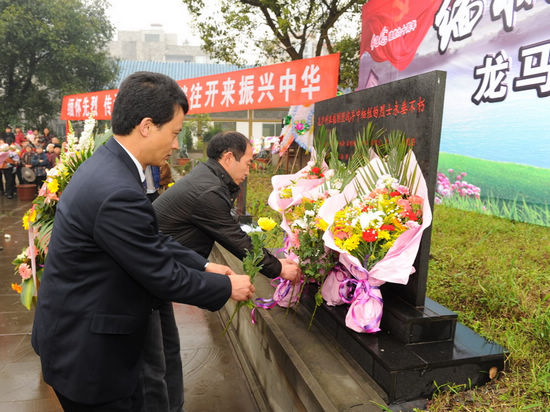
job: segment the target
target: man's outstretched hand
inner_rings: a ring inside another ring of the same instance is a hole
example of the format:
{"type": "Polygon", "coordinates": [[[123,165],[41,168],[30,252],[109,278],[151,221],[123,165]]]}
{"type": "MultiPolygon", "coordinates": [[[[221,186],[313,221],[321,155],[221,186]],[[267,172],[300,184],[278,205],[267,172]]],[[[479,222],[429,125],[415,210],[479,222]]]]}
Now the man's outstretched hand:
{"type": "Polygon", "coordinates": [[[279,259],[281,263],[282,267],[280,275],[283,279],[291,281],[293,284],[299,281],[302,275],[302,273],[297,263],[290,259],[282,258],[284,259],[279,259]]]}

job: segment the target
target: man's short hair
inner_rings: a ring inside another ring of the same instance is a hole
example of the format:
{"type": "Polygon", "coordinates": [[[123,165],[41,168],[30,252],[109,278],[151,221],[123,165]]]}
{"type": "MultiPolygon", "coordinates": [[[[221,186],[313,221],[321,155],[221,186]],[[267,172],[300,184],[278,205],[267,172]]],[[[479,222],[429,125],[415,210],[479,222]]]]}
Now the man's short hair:
{"type": "Polygon", "coordinates": [[[219,160],[225,152],[231,151],[238,162],[246,151],[247,147],[250,143],[244,135],[235,131],[229,131],[216,134],[210,141],[207,148],[207,154],[210,159],[219,160]]]}
{"type": "Polygon", "coordinates": [[[150,117],[155,125],[159,127],[173,119],[177,106],[182,107],[184,114],[189,110],[188,101],[185,94],[175,80],[163,74],[150,72],[136,72],[125,79],[122,83],[116,97],[111,118],[113,134],[124,136],[130,134],[135,127],[145,118],[150,117]]]}

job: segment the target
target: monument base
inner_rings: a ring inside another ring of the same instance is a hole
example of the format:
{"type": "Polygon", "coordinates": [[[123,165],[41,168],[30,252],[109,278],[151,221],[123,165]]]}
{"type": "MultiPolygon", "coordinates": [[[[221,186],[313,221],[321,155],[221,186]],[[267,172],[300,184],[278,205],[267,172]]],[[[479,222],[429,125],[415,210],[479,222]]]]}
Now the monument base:
{"type": "MultiPolygon", "coordinates": [[[[324,305],[318,308],[313,326],[308,330],[315,288],[307,288],[296,311],[275,306],[272,310],[256,309],[256,324],[251,323],[250,310],[243,307],[226,334],[232,343],[247,375],[254,396],[265,411],[381,411],[380,405],[395,411],[411,411],[415,408],[422,408],[435,389],[435,385],[464,384],[466,388],[488,382],[490,369],[502,370],[504,365],[504,351],[502,347],[483,338],[457,322],[454,340],[425,343],[406,344],[396,337],[384,332],[373,334],[356,333],[345,326],[346,306],[332,307],[324,305]]],[[[226,264],[242,274],[242,262],[217,244],[210,257],[212,261],[226,264]]],[[[258,275],[255,283],[257,297],[271,298],[273,290],[267,278],[258,275]]],[[[231,301],[219,312],[223,322],[227,322],[236,304],[231,301]]],[[[439,306],[434,302],[428,305],[428,313],[439,306]]],[[[452,315],[443,311],[440,316],[452,315]]]]}
{"type": "MultiPolygon", "coordinates": [[[[392,403],[430,397],[434,392],[436,383],[439,387],[444,384],[463,385],[465,389],[483,384],[504,367],[505,350],[499,345],[487,340],[460,323],[456,323],[454,339],[411,343],[404,343],[401,336],[394,336],[384,331],[373,334],[356,333],[345,325],[347,306],[330,307],[324,304],[317,309],[316,322],[321,325],[324,333],[334,338],[377,383],[386,392],[390,404],[392,403]]],[[[302,303],[311,309],[314,307],[314,295],[316,288],[306,287],[302,296],[302,303]]],[[[449,326],[446,322],[441,324],[436,322],[433,326],[433,337],[446,336],[449,326]],[[441,327],[441,334],[436,333],[441,327]]],[[[426,308],[443,308],[446,312],[453,313],[427,298],[426,308]]]]}

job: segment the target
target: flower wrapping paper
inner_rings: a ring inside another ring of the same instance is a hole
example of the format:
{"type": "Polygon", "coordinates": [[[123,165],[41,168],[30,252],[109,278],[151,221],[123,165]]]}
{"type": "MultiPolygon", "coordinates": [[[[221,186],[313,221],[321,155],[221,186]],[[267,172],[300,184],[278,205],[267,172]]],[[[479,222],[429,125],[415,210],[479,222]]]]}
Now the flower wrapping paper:
{"type": "MultiPolygon", "coordinates": [[[[323,184],[326,180],[325,178],[315,179],[307,178],[308,173],[313,165],[309,164],[294,174],[278,175],[272,176],[272,183],[273,189],[268,199],[268,205],[273,209],[281,213],[282,217],[281,227],[287,234],[283,250],[284,249],[286,257],[298,262],[297,256],[289,250],[298,245],[297,234],[293,232],[285,216],[285,210],[293,206],[301,203],[303,198],[317,198],[323,184]],[[291,185],[291,198],[280,198],[280,190],[291,185]]],[[[294,305],[297,301],[299,297],[299,286],[291,286],[288,281],[282,280],[276,287],[273,298],[279,306],[286,307],[294,305]]],[[[323,162],[321,169],[324,173],[328,170],[328,166],[323,162]]],[[[314,151],[312,151],[312,158],[316,157],[314,151]]]]}

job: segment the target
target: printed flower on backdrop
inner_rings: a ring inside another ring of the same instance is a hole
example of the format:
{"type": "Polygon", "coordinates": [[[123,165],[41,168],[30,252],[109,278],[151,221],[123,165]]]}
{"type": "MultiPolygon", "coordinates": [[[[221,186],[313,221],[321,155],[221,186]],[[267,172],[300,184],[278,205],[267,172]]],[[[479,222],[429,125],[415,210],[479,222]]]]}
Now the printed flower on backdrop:
{"type": "Polygon", "coordinates": [[[437,178],[435,199],[435,203],[439,204],[447,198],[452,198],[456,197],[465,198],[471,198],[480,199],[481,188],[469,183],[463,178],[467,176],[466,172],[458,173],[455,177],[455,173],[454,169],[448,169],[449,178],[446,174],[439,172],[437,174],[437,178]],[[455,182],[452,182],[453,178],[455,182]]]}

